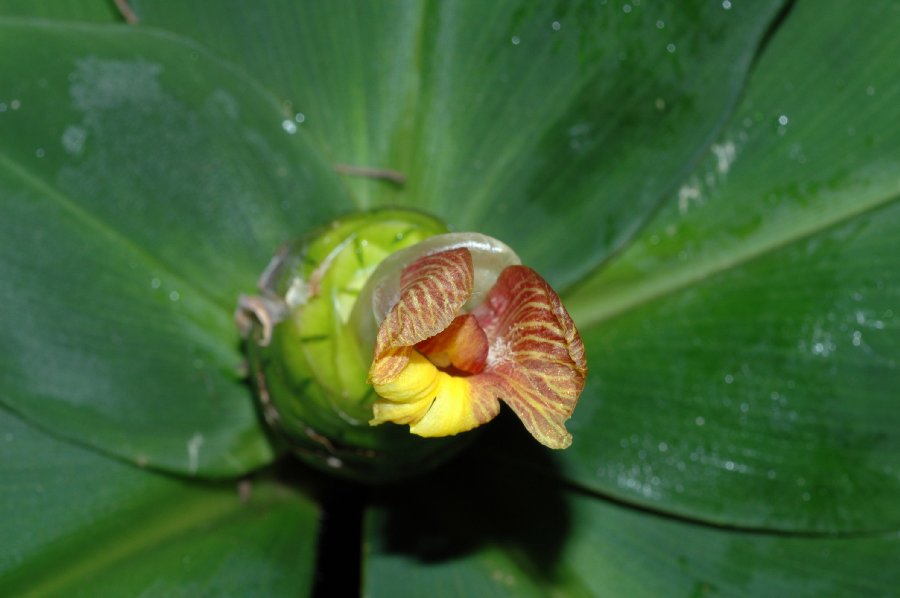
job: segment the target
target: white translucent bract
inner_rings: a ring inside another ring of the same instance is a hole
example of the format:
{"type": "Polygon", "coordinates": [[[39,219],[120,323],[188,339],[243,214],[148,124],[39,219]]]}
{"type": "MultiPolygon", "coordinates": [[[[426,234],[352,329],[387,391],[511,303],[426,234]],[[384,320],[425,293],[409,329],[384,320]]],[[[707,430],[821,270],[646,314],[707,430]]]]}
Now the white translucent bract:
{"type": "Polygon", "coordinates": [[[449,233],[431,237],[419,243],[392,254],[378,266],[363,288],[356,304],[352,318],[362,346],[373,347],[378,327],[399,299],[401,271],[420,257],[458,248],[467,248],[472,256],[474,268],[474,287],[472,296],[464,307],[465,312],[481,303],[503,270],[508,266],[521,264],[519,257],[510,247],[498,240],[480,233],[449,233]]]}

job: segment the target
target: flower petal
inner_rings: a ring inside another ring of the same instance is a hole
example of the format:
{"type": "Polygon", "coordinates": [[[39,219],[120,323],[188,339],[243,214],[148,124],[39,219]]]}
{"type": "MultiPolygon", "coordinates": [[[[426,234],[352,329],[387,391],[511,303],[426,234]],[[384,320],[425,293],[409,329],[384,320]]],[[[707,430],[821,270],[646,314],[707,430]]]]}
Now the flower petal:
{"type": "Polygon", "coordinates": [[[587,372],[584,346],[571,318],[555,292],[535,271],[523,266],[512,266],[505,269],[483,304],[472,312],[492,342],[486,372],[470,378],[476,403],[497,396],[510,406],[531,434],[541,443],[551,448],[567,448],[572,440],[564,424],[571,416],[584,385],[587,372]]]}
{"type": "Polygon", "coordinates": [[[401,274],[401,286],[399,299],[381,324],[377,335],[373,362],[369,372],[370,383],[384,384],[400,374],[409,359],[409,353],[395,350],[404,347],[409,347],[436,335],[448,327],[471,295],[474,283],[474,269],[471,255],[467,248],[458,248],[424,256],[406,267],[401,274]]]}
{"type": "Polygon", "coordinates": [[[395,359],[402,358],[406,362],[399,375],[384,383],[374,383],[373,386],[377,394],[394,402],[401,403],[411,403],[425,400],[430,401],[436,396],[439,381],[437,368],[425,357],[411,348],[399,348],[388,351],[388,359],[395,359]]]}
{"type": "Polygon", "coordinates": [[[374,384],[374,388],[381,398],[373,406],[373,418],[368,424],[377,425],[388,421],[400,424],[409,424],[419,421],[429,409],[438,393],[443,374],[425,357],[408,347],[388,351],[390,359],[402,354],[407,362],[399,375],[384,384],[374,384]]]}
{"type": "Polygon", "coordinates": [[[369,425],[377,425],[387,422],[410,425],[410,432],[427,437],[449,436],[470,430],[493,419],[499,412],[500,406],[496,398],[483,393],[475,395],[468,378],[453,376],[441,371],[423,355],[409,348],[400,349],[409,353],[407,365],[395,379],[383,385],[375,384],[374,388],[381,398],[373,405],[374,415],[369,425]]]}
{"type": "Polygon", "coordinates": [[[420,420],[410,425],[410,432],[425,437],[435,437],[448,436],[468,431],[490,421],[499,413],[500,406],[495,397],[475,396],[470,378],[452,376],[440,371],[440,381],[436,398],[429,409],[420,420]]]}
{"type": "Polygon", "coordinates": [[[488,355],[489,347],[487,336],[472,314],[465,314],[455,318],[445,330],[432,337],[417,344],[416,349],[427,356],[437,366],[445,368],[451,366],[465,373],[474,374],[480,373],[484,369],[488,355]]]}
{"type": "Polygon", "coordinates": [[[369,425],[373,426],[388,422],[399,424],[410,424],[419,421],[427,413],[433,402],[433,398],[429,399],[410,403],[396,403],[385,400],[379,400],[373,406],[373,419],[369,420],[369,425]]]}

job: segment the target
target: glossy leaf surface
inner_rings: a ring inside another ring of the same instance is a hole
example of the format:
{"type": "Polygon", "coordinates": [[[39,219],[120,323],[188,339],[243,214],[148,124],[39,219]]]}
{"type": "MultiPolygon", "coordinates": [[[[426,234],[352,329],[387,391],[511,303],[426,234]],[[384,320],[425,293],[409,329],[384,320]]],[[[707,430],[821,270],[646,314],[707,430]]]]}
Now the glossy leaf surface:
{"type": "Polygon", "coordinates": [[[0,10],[3,16],[31,17],[71,21],[77,21],[97,23],[120,23],[121,15],[116,9],[114,1],[105,2],[93,0],[3,0],[0,10]]]}
{"type": "MultiPolygon", "coordinates": [[[[570,424],[573,448],[552,457],[498,423],[462,467],[376,494],[366,527],[365,593],[369,595],[890,595],[897,586],[900,473],[897,395],[900,197],[899,4],[796,1],[779,22],[781,3],[525,2],[232,2],[219,5],[132,0],[143,23],[134,29],[0,21],[0,219],[0,403],[25,416],[21,421],[0,410],[0,516],[0,593],[18,594],[39,578],[62,593],[98,588],[113,593],[196,594],[203,589],[292,596],[309,589],[314,511],[306,498],[263,483],[246,509],[232,490],[174,480],[134,468],[135,463],[205,476],[235,476],[272,457],[237,369],[241,356],[230,312],[279,243],[350,208],[402,203],[443,215],[453,227],[481,230],[505,240],[556,285],[575,283],[564,297],[589,346],[588,388],[570,424]],[[334,163],[401,170],[407,186],[332,174],[334,163]],[[45,438],[44,428],[134,462],[125,464],[45,438]],[[167,28],[198,42],[153,30],[167,28]]],[[[11,12],[61,19],[102,20],[109,4],[10,2],[11,12]]]]}
{"type": "Polygon", "coordinates": [[[900,540],[896,533],[847,538],[793,537],[719,529],[660,517],[597,500],[509,466],[480,457],[483,467],[469,461],[464,483],[448,470],[422,484],[398,490],[374,506],[367,517],[368,540],[364,573],[365,596],[548,596],[720,596],[743,595],[811,596],[890,595],[900,579],[896,571],[884,564],[900,557],[900,540]]]}
{"type": "Polygon", "coordinates": [[[292,595],[306,591],[311,585],[318,511],[306,497],[268,482],[247,486],[246,501],[240,499],[237,485],[194,485],[112,460],[101,454],[47,436],[6,411],[0,409],[0,477],[2,481],[0,533],[4,539],[0,553],[0,594],[22,596],[55,595],[154,595],[241,594],[292,595]]]}
{"type": "Polygon", "coordinates": [[[189,34],[243,67],[290,104],[322,152],[331,162],[396,169],[408,177],[402,192],[389,185],[362,182],[353,188],[360,207],[400,202],[432,211],[458,230],[476,230],[504,240],[553,284],[570,283],[626,241],[664,196],[683,177],[733,105],[759,41],[781,2],[736,3],[727,10],[716,2],[692,2],[689,6],[585,1],[560,3],[510,2],[295,2],[284,0],[253,4],[229,2],[213,11],[201,4],[135,0],[132,4],[143,23],[189,34]],[[581,224],[581,234],[572,236],[572,222],[581,224]]]}
{"type": "Polygon", "coordinates": [[[565,468],[581,483],[640,503],[729,524],[808,530],[886,530],[900,525],[900,411],[898,405],[900,338],[900,205],[900,131],[884,124],[900,121],[900,42],[890,33],[900,27],[900,9],[892,3],[851,10],[857,28],[849,35],[839,1],[826,9],[818,3],[800,3],[762,56],[745,98],[709,156],[635,242],[615,262],[569,296],[570,309],[582,327],[594,373],[571,427],[577,443],[563,458],[565,468]]]}
{"type": "Polygon", "coordinates": [[[290,223],[319,224],[349,205],[333,177],[299,137],[284,131],[278,107],[234,71],[205,56],[200,48],[167,35],[44,23],[0,22],[0,72],[15,73],[0,115],[0,248],[0,317],[5,334],[0,339],[0,400],[39,424],[143,464],[195,474],[222,475],[240,473],[270,460],[271,450],[259,426],[250,396],[237,371],[242,360],[232,314],[239,291],[251,291],[275,247],[295,232],[290,223]],[[311,196],[332,201],[307,201],[311,196]]]}

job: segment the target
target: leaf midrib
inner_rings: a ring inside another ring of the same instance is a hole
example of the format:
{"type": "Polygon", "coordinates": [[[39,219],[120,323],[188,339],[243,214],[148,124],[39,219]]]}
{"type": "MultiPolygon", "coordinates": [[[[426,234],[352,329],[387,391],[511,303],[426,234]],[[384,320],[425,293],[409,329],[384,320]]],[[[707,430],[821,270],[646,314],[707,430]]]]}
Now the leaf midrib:
{"type": "Polygon", "coordinates": [[[125,250],[141,259],[150,270],[160,271],[169,279],[176,281],[176,286],[192,290],[192,294],[216,312],[229,311],[230,307],[224,305],[199,286],[178,274],[143,247],[130,239],[88,210],[31,172],[20,163],[10,159],[7,155],[0,153],[0,167],[4,168],[24,184],[62,209],[85,227],[91,228],[125,250]]]}
{"type": "MultiPolygon", "coordinates": [[[[580,293],[578,289],[565,301],[571,315],[581,328],[588,329],[693,286],[714,278],[719,275],[764,257],[772,253],[841,225],[900,200],[900,188],[891,192],[877,195],[868,201],[849,206],[849,209],[836,211],[829,216],[804,227],[800,226],[789,233],[760,240],[756,243],[748,243],[720,259],[708,255],[697,267],[674,269],[665,275],[644,279],[601,297],[596,297],[589,291],[580,293]]],[[[591,283],[589,288],[595,288],[597,283],[591,283]]]]}
{"type": "Polygon", "coordinates": [[[118,538],[115,542],[91,541],[88,546],[71,547],[73,553],[64,555],[66,559],[56,559],[52,566],[42,567],[43,575],[39,581],[27,585],[20,596],[32,596],[63,595],[74,586],[116,566],[117,564],[184,536],[195,530],[208,528],[233,516],[246,506],[241,504],[236,494],[219,490],[175,499],[171,496],[158,496],[155,500],[171,505],[154,517],[142,517],[138,513],[132,525],[127,525],[126,530],[104,529],[103,536],[114,535],[118,538]]]}

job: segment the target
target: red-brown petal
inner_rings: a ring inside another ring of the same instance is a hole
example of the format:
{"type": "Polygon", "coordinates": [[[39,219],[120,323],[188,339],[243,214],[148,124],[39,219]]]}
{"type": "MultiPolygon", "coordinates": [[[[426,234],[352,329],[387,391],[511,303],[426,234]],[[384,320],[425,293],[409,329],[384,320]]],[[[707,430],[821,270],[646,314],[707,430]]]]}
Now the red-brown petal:
{"type": "Polygon", "coordinates": [[[382,385],[400,372],[408,359],[408,353],[397,349],[411,346],[436,335],[448,327],[471,295],[474,282],[474,269],[471,255],[468,249],[459,248],[424,256],[406,267],[401,274],[400,298],[380,326],[376,339],[374,358],[369,374],[370,381],[382,385]]]}
{"type": "Polygon", "coordinates": [[[487,336],[472,314],[465,314],[455,318],[447,328],[436,335],[417,344],[415,349],[428,356],[438,367],[447,367],[451,365],[457,369],[470,374],[480,373],[485,366],[489,348],[487,336]]]}
{"type": "Polygon", "coordinates": [[[486,372],[471,379],[475,396],[490,395],[498,397],[511,407],[531,434],[540,442],[551,448],[565,448],[572,442],[564,424],[571,416],[584,385],[587,372],[584,345],[569,315],[555,292],[535,271],[523,266],[510,266],[503,271],[482,305],[472,312],[490,339],[491,348],[486,372]]]}

